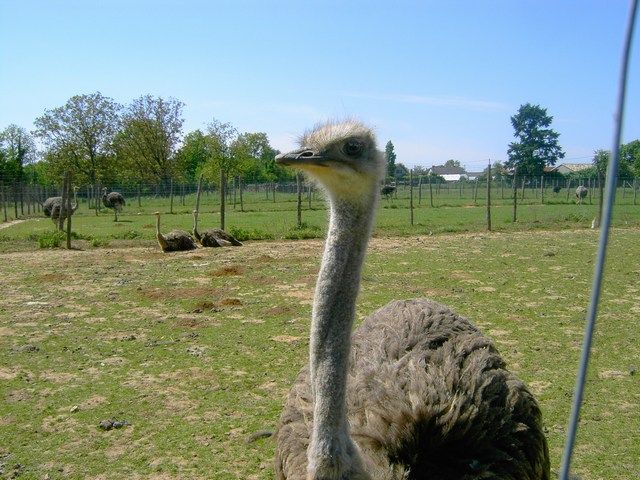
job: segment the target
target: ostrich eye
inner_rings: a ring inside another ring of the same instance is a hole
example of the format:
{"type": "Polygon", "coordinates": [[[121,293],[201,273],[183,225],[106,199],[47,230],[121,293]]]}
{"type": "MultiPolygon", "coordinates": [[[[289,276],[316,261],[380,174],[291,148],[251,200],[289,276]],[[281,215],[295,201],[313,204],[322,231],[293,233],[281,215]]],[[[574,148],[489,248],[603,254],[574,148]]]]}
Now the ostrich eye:
{"type": "Polygon", "coordinates": [[[363,149],[363,144],[356,140],[350,140],[345,143],[343,149],[345,154],[353,157],[358,155],[362,153],[363,149]]]}

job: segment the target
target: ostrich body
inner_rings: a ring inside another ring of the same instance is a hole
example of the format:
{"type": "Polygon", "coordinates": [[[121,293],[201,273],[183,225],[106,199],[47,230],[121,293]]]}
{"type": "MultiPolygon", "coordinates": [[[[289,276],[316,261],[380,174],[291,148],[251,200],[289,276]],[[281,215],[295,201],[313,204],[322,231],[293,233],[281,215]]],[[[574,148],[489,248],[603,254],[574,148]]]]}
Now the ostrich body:
{"type": "Polygon", "coordinates": [[[219,247],[232,245],[233,246],[242,246],[243,244],[234,237],[221,229],[208,229],[201,233],[197,230],[198,218],[198,211],[194,209],[193,214],[194,218],[193,235],[197,242],[198,242],[204,247],[219,247]]]}
{"type": "Polygon", "coordinates": [[[78,186],[73,186],[74,194],[74,202],[71,206],[71,211],[69,215],[67,212],[67,206],[62,204],[62,197],[51,197],[47,199],[43,205],[43,209],[46,216],[50,217],[56,224],[61,215],[66,219],[76,211],[79,206],[77,199],[78,186]]]}
{"type": "Polygon", "coordinates": [[[578,204],[581,204],[583,199],[586,198],[586,197],[588,193],[588,189],[584,186],[578,186],[575,193],[576,195],[576,200],[578,204]]]}
{"type": "Polygon", "coordinates": [[[276,473],[279,480],[405,480],[416,479],[443,480],[479,479],[546,480],[550,478],[548,453],[538,404],[524,384],[509,371],[490,340],[467,320],[439,303],[424,299],[391,302],[364,320],[351,336],[362,265],[379,194],[379,181],[383,173],[383,160],[370,130],[359,122],[349,122],[321,125],[301,139],[302,149],[276,157],[277,162],[304,170],[325,188],[330,202],[330,223],[316,289],[312,315],[309,365],[301,371],[287,398],[277,431],[276,473]]]}
{"type": "Polygon", "coordinates": [[[55,204],[61,204],[62,200],[62,196],[57,196],[53,197],[48,197],[42,205],[43,207],[43,212],[45,216],[50,217],[51,217],[51,213],[55,204]]]}
{"type": "Polygon", "coordinates": [[[393,185],[384,185],[381,190],[381,194],[385,196],[385,198],[389,198],[396,190],[396,187],[393,185]]]}
{"type": "Polygon", "coordinates": [[[174,230],[164,235],[160,232],[160,212],[154,212],[157,218],[156,223],[156,238],[163,252],[181,251],[192,250],[198,248],[192,237],[187,232],[180,230],[174,230]]]}
{"type": "Polygon", "coordinates": [[[107,194],[107,188],[103,186],[103,191],[102,200],[103,204],[106,208],[113,209],[115,217],[114,221],[118,221],[117,213],[121,212],[126,203],[125,199],[120,193],[116,192],[112,192],[107,194]]]}

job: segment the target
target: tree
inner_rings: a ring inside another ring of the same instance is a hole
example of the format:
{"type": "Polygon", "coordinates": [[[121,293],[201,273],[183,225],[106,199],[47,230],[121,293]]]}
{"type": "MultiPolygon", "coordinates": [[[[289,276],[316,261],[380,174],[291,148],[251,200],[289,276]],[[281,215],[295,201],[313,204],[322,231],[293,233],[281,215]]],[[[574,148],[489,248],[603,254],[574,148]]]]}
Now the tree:
{"type": "Polygon", "coordinates": [[[549,127],[554,117],[547,115],[546,109],[528,103],[520,106],[517,114],[511,117],[511,122],[515,131],[514,136],[519,140],[509,144],[508,154],[509,158],[505,164],[506,167],[511,169],[517,167],[519,175],[541,175],[545,166],[554,165],[558,159],[564,158],[565,154],[558,142],[559,134],[549,127]]]}
{"type": "Polygon", "coordinates": [[[405,178],[409,176],[409,170],[406,166],[401,163],[397,163],[396,165],[395,163],[395,170],[393,178],[400,181],[400,180],[404,180],[405,178]]]}
{"type": "Polygon", "coordinates": [[[60,174],[66,170],[74,171],[76,179],[87,181],[95,185],[97,181],[112,174],[113,148],[113,140],[119,126],[119,112],[121,107],[111,99],[103,96],[100,92],[86,95],[77,95],[70,98],[64,106],[49,110],[35,120],[35,135],[41,139],[45,147],[45,156],[55,174],[60,174]]]}
{"type": "Polygon", "coordinates": [[[225,226],[225,202],[227,178],[234,171],[237,159],[233,157],[231,146],[238,134],[236,129],[229,123],[223,123],[215,119],[207,126],[207,139],[210,156],[203,170],[204,178],[215,179],[219,180],[220,190],[220,228],[224,230],[225,226]]]}
{"type": "Polygon", "coordinates": [[[394,146],[392,142],[388,141],[385,147],[385,156],[387,168],[387,176],[394,180],[396,176],[396,160],[397,156],[394,150],[394,146]]]}
{"type": "Polygon", "coordinates": [[[35,143],[31,135],[25,129],[14,124],[11,124],[0,133],[0,149],[3,153],[3,162],[0,166],[0,178],[12,178],[19,183],[24,180],[24,169],[26,165],[35,161],[36,157],[36,150],[35,143]],[[11,177],[5,175],[11,173],[11,177]]]}
{"type": "Polygon", "coordinates": [[[635,176],[640,176],[640,140],[638,139],[621,146],[620,151],[620,158],[621,164],[627,164],[629,167],[629,171],[635,174],[635,176]]]}
{"type": "Polygon", "coordinates": [[[461,167],[461,164],[459,160],[450,159],[446,161],[444,165],[446,167],[461,167]]]}
{"type": "MultiPolygon", "coordinates": [[[[604,179],[608,166],[608,164],[611,158],[611,151],[601,149],[594,152],[594,156],[592,161],[595,171],[595,175],[601,175],[604,179]]],[[[623,155],[626,145],[622,145],[620,151],[619,168],[617,174],[618,178],[628,178],[634,176],[632,171],[633,167],[631,160],[626,151],[623,155]]],[[[589,172],[584,170],[580,172],[582,176],[589,175],[589,172]]]]}
{"type": "Polygon", "coordinates": [[[166,183],[173,179],[176,172],[175,151],[182,134],[183,119],[182,115],[183,103],[173,98],[165,99],[148,95],[144,95],[133,101],[127,108],[123,116],[122,123],[123,127],[116,137],[116,148],[118,160],[127,168],[138,181],[145,180],[159,181],[166,183]]]}
{"type": "Polygon", "coordinates": [[[209,148],[209,143],[204,133],[199,129],[189,133],[185,136],[181,147],[176,153],[176,167],[182,174],[185,180],[194,182],[202,169],[211,155],[209,148]]]}

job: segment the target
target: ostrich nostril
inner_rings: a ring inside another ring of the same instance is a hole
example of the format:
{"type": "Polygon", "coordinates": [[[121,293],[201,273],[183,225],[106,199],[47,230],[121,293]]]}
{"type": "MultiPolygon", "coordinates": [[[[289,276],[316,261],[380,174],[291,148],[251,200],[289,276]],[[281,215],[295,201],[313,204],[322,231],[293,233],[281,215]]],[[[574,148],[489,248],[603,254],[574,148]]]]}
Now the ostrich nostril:
{"type": "Polygon", "coordinates": [[[305,157],[312,157],[316,154],[311,150],[305,150],[307,151],[300,152],[298,156],[298,158],[305,157]]]}

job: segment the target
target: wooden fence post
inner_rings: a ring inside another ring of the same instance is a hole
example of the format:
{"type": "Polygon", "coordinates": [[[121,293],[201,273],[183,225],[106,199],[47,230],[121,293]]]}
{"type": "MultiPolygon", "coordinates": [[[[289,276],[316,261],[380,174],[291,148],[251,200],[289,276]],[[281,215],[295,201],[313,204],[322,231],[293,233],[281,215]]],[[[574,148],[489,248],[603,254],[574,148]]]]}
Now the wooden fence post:
{"type": "Polygon", "coordinates": [[[410,223],[412,227],[414,224],[414,214],[413,193],[413,170],[410,170],[409,174],[410,190],[410,223]]]}
{"type": "Polygon", "coordinates": [[[517,220],[517,168],[518,167],[514,168],[513,181],[512,187],[513,191],[513,222],[515,223],[517,220]]]}
{"type": "Polygon", "coordinates": [[[174,179],[170,178],[170,187],[169,185],[170,193],[169,191],[170,197],[170,214],[173,214],[173,204],[174,200],[173,195],[173,180],[174,179]]]}
{"type": "Polygon", "coordinates": [[[429,187],[430,203],[430,207],[432,208],[434,207],[433,202],[433,195],[432,180],[431,173],[428,178],[429,178],[429,187]]]}
{"type": "Polygon", "coordinates": [[[66,175],[66,218],[67,222],[66,231],[66,248],[71,250],[71,238],[72,216],[73,212],[71,206],[71,190],[72,176],[71,172],[67,172],[66,175]]]}
{"type": "Polygon", "coordinates": [[[524,200],[525,196],[525,190],[526,178],[527,178],[525,174],[522,178],[522,184],[521,199],[524,200]]]}
{"type": "Polygon", "coordinates": [[[297,172],[296,176],[297,198],[297,227],[300,229],[302,226],[302,182],[301,173],[297,172]]]}
{"type": "Polygon", "coordinates": [[[544,204],[544,194],[545,182],[544,175],[541,175],[540,180],[540,190],[541,204],[544,204]]]}
{"type": "Polygon", "coordinates": [[[4,222],[8,221],[7,211],[6,192],[6,188],[4,184],[0,182],[0,195],[4,217],[4,222]]]}
{"type": "Polygon", "coordinates": [[[491,162],[489,161],[487,172],[487,208],[486,212],[487,226],[487,230],[490,231],[492,230],[491,221],[491,162]]]}

